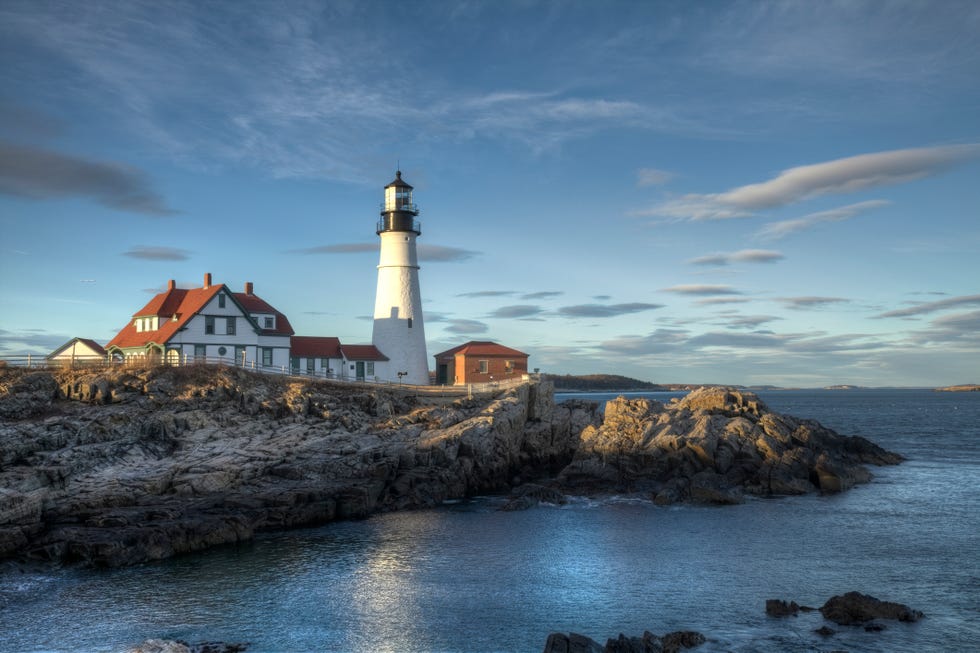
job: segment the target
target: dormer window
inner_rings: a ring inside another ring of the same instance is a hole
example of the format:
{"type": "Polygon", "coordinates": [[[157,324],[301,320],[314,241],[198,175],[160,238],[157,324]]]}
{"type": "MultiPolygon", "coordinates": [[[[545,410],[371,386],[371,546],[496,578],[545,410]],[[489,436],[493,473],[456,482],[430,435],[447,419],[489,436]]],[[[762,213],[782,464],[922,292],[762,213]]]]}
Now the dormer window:
{"type": "Polygon", "coordinates": [[[270,316],[266,316],[264,319],[264,329],[275,329],[275,321],[274,317],[270,316]]]}
{"type": "Polygon", "coordinates": [[[141,318],[137,318],[134,322],[134,326],[135,326],[137,332],[142,332],[143,330],[143,323],[141,318]]]}

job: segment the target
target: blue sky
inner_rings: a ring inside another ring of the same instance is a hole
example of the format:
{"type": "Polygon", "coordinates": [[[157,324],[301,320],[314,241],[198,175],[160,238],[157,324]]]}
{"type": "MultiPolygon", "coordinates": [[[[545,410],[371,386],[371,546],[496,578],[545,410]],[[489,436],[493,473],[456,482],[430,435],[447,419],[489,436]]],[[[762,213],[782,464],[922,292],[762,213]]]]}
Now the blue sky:
{"type": "Polygon", "coordinates": [[[287,314],[299,335],[334,335],[351,344],[370,341],[377,258],[375,227],[383,188],[399,164],[422,210],[421,280],[430,355],[470,339],[492,339],[531,353],[531,366],[555,373],[616,373],[653,381],[788,384],[933,385],[980,381],[980,35],[980,4],[973,2],[245,2],[54,2],[4,0],[0,13],[0,355],[47,352],[76,335],[105,342],[169,279],[199,287],[205,271],[236,289],[253,280],[256,293],[287,314]]]}

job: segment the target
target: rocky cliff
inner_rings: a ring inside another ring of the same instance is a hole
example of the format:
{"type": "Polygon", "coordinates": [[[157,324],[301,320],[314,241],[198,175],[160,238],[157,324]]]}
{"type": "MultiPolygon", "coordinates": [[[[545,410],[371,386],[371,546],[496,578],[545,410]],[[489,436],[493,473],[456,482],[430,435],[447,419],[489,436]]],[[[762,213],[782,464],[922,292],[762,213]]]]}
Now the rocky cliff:
{"type": "Polygon", "coordinates": [[[103,565],[131,564],[251,538],[256,532],[312,525],[389,510],[424,507],[473,494],[518,489],[508,508],[525,508],[539,501],[560,502],[563,494],[641,493],[662,504],[679,501],[737,503],[745,493],[761,495],[837,492],[871,478],[864,464],[895,464],[902,459],[859,437],[843,437],[813,422],[772,413],[754,394],[721,388],[701,389],[667,405],[652,400],[620,398],[607,404],[602,422],[595,404],[587,402],[554,403],[553,387],[547,382],[530,383],[485,400],[461,399],[432,407],[396,389],[262,376],[235,368],[194,366],[185,368],[116,369],[96,372],[40,371],[0,368],[0,556],[103,565]],[[559,475],[545,485],[526,485],[559,475]]]}
{"type": "Polygon", "coordinates": [[[884,465],[898,463],[903,459],[863,438],[842,436],[810,420],[798,419],[772,412],[752,393],[723,388],[702,388],[666,405],[653,400],[619,398],[607,403],[602,426],[588,426],[582,433],[573,462],[560,474],[561,487],[567,492],[643,492],[661,504],[685,501],[712,503],[739,503],[745,495],[789,495],[813,492],[838,492],[871,479],[865,464],[884,465]]]}
{"type": "Polygon", "coordinates": [[[558,469],[570,460],[580,432],[598,419],[593,405],[554,405],[551,386],[527,384],[489,401],[460,400],[443,406],[421,406],[416,398],[391,391],[320,381],[298,381],[257,375],[234,368],[191,367],[117,370],[94,373],[0,370],[0,555],[101,565],[125,565],[251,538],[255,532],[323,523],[387,510],[429,506],[477,492],[502,491],[525,478],[558,469]]]}

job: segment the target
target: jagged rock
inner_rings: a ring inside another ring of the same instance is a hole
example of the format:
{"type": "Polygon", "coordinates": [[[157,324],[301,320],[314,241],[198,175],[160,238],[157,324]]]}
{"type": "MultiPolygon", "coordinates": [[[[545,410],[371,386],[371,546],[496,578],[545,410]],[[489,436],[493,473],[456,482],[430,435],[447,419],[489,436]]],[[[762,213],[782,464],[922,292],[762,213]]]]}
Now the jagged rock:
{"type": "Polygon", "coordinates": [[[558,490],[537,484],[530,483],[519,486],[512,491],[508,501],[501,509],[505,511],[525,510],[541,503],[560,505],[567,503],[565,496],[558,490]]]}
{"type": "Polygon", "coordinates": [[[813,422],[774,413],[753,393],[723,388],[703,388],[667,405],[651,400],[618,398],[607,403],[602,426],[587,426],[582,432],[574,460],[558,475],[559,486],[567,493],[646,492],[660,506],[682,501],[718,504],[741,503],[744,494],[763,495],[803,494],[816,491],[837,493],[872,478],[864,464],[897,464],[903,459],[862,438],[842,436],[813,422]]]}
{"type": "Polygon", "coordinates": [[[544,653],[603,653],[603,647],[597,642],[583,635],[575,633],[570,633],[567,635],[560,633],[550,633],[545,643],[544,653]]]}
{"type": "Polygon", "coordinates": [[[192,645],[187,644],[186,642],[171,640],[149,639],[130,650],[126,653],[241,653],[248,649],[249,644],[245,643],[205,642],[192,645]]]}
{"type": "Polygon", "coordinates": [[[700,633],[693,631],[678,631],[665,634],[662,638],[646,630],[641,637],[631,637],[621,634],[616,638],[609,638],[604,646],[586,636],[575,633],[564,634],[560,633],[552,633],[548,636],[543,653],[679,653],[682,649],[693,648],[705,642],[706,638],[700,633]]]}
{"type": "MultiPolygon", "coordinates": [[[[435,506],[447,499],[510,489],[511,480],[551,477],[570,461],[580,429],[598,422],[596,404],[554,405],[552,385],[542,383],[520,386],[489,401],[464,400],[441,406],[420,406],[413,396],[381,387],[368,393],[362,386],[326,381],[298,381],[252,373],[233,367],[193,367],[30,372],[15,368],[0,368],[0,413],[18,415],[0,422],[0,556],[110,566],[127,565],[250,539],[257,532],[320,524],[334,519],[363,517],[376,511],[435,506]]],[[[538,500],[559,501],[559,493],[536,492],[538,500]]]]}
{"type": "Polygon", "coordinates": [[[900,603],[882,601],[874,597],[856,592],[849,592],[843,595],[834,596],[819,609],[823,617],[840,625],[861,625],[876,619],[888,619],[906,622],[915,622],[923,617],[923,613],[900,603]]]}
{"type": "Polygon", "coordinates": [[[800,606],[794,602],[788,602],[776,599],[767,599],[765,609],[767,615],[775,617],[796,616],[800,610],[800,606]]]}

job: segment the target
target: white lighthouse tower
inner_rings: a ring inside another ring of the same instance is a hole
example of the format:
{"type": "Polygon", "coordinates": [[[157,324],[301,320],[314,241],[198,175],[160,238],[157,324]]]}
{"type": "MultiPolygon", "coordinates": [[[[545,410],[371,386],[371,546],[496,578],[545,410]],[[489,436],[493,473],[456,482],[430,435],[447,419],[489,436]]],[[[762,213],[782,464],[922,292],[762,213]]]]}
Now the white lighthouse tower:
{"type": "Polygon", "coordinates": [[[419,267],[415,242],[421,231],[421,225],[416,219],[419,211],[413,200],[413,187],[402,180],[401,172],[397,170],[395,179],[384,188],[384,200],[376,232],[381,240],[372,344],[390,360],[388,366],[390,379],[412,384],[429,385],[428,359],[426,348],[418,271],[419,267]]]}

